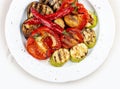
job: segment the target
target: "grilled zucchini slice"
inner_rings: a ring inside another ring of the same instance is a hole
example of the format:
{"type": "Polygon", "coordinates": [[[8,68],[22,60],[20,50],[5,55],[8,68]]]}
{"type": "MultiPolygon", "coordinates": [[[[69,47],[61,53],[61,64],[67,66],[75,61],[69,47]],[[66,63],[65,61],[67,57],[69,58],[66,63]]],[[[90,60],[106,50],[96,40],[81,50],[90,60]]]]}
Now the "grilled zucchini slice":
{"type": "Polygon", "coordinates": [[[96,34],[94,30],[90,29],[84,29],[82,33],[83,33],[84,38],[84,42],[88,47],[89,48],[93,48],[95,46],[96,42],[96,34]]]}
{"type": "Polygon", "coordinates": [[[90,29],[95,27],[97,24],[97,15],[96,17],[95,13],[89,11],[88,14],[89,12],[89,19],[87,25],[86,23],[86,28],[90,28],[90,29]]]}
{"type": "Polygon", "coordinates": [[[77,44],[77,45],[72,47],[70,50],[70,56],[71,56],[70,60],[73,62],[79,62],[83,60],[86,56],[88,52],[88,47],[83,43],[79,43],[81,44],[77,44]]]}
{"type": "Polygon", "coordinates": [[[50,64],[56,67],[60,67],[64,65],[70,58],[69,50],[64,48],[62,48],[60,49],[55,51],[52,55],[50,59],[50,64]]]}
{"type": "Polygon", "coordinates": [[[28,18],[32,18],[33,16],[33,15],[30,10],[31,6],[32,7],[37,10],[40,14],[45,15],[45,14],[49,14],[53,13],[53,11],[48,5],[42,4],[39,2],[35,1],[31,3],[30,3],[27,8],[27,14],[28,18]]]}

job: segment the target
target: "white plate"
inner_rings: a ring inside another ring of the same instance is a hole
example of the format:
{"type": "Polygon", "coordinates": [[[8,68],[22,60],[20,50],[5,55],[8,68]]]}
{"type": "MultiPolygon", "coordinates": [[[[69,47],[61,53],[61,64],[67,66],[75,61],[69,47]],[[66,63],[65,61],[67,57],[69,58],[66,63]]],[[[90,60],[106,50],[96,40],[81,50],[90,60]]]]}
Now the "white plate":
{"type": "Polygon", "coordinates": [[[74,63],[70,62],[66,63],[63,67],[58,68],[54,67],[49,64],[48,60],[44,61],[39,61],[34,58],[30,55],[28,53],[25,48],[25,41],[20,29],[23,21],[26,17],[26,8],[28,4],[35,0],[13,0],[12,4],[11,5],[6,18],[5,31],[8,47],[11,53],[15,59],[18,64],[27,72],[37,78],[48,81],[53,82],[66,82],[80,79],[90,74],[100,67],[101,65],[105,60],[112,46],[115,32],[115,26],[113,14],[110,6],[107,0],[79,0],[80,2],[84,4],[87,9],[90,10],[95,11],[98,16],[99,22],[98,21],[98,25],[95,29],[95,30],[97,34],[97,43],[95,47],[91,50],[90,50],[88,55],[82,62],[78,63],[74,63]]]}

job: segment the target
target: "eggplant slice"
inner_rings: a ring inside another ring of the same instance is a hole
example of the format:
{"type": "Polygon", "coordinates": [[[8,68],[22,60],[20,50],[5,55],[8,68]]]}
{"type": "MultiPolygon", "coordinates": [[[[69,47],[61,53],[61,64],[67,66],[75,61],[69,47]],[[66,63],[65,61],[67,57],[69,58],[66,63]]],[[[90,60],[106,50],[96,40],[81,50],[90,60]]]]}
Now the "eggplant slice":
{"type": "Polygon", "coordinates": [[[62,0],[38,0],[41,2],[39,3],[45,4],[49,6],[54,10],[52,11],[57,11],[60,7],[62,3],[62,0]]]}
{"type": "Polygon", "coordinates": [[[26,39],[29,37],[33,30],[34,30],[38,28],[42,25],[38,24],[34,24],[32,25],[30,24],[25,24],[25,22],[31,19],[26,19],[28,20],[24,21],[24,23],[22,25],[22,31],[26,39]]]}
{"type": "MultiPolygon", "coordinates": [[[[46,14],[47,15],[53,13],[53,12],[52,8],[47,5],[41,3],[36,1],[35,1],[31,3],[30,3],[27,8],[27,14],[28,18],[32,18],[33,16],[33,15],[30,10],[31,6],[32,7],[37,10],[40,14],[45,15],[46,14]]],[[[40,0],[40,1],[41,1],[42,0],[40,0]]]]}

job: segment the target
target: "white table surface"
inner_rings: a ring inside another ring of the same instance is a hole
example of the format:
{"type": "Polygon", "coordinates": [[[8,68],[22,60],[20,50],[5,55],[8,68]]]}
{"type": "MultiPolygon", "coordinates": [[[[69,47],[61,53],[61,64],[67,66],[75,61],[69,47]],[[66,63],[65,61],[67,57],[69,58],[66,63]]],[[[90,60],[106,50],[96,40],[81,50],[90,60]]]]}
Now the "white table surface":
{"type": "MultiPolygon", "coordinates": [[[[76,81],[72,82],[59,84],[46,82],[38,79],[34,78],[22,70],[16,63],[14,59],[10,54],[7,47],[5,40],[4,30],[5,17],[8,10],[10,4],[12,0],[0,0],[0,89],[120,89],[120,0],[109,0],[110,3],[114,13],[116,21],[116,33],[114,43],[112,48],[106,60],[102,66],[95,72],[87,77],[81,80],[76,81]]],[[[106,25],[109,25],[109,23],[106,23],[106,25]]],[[[109,32],[109,28],[104,30],[108,30],[109,32]]]]}

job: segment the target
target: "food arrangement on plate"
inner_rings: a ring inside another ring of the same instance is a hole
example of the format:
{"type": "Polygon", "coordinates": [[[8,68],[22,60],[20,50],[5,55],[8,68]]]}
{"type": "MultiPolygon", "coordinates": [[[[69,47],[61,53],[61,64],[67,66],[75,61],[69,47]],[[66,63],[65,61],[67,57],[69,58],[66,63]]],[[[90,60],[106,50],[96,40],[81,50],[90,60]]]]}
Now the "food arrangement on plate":
{"type": "Polygon", "coordinates": [[[67,61],[69,61],[77,63],[81,61],[87,56],[89,49],[93,48],[95,46],[96,42],[96,34],[94,30],[94,26],[95,28],[97,24],[97,16],[92,12],[87,10],[84,5],[80,3],[76,0],[39,0],[39,2],[37,1],[32,2],[28,5],[27,10],[27,20],[26,20],[23,22],[21,30],[22,30],[23,34],[27,41],[26,44],[26,48],[29,53],[30,54],[35,58],[39,60],[45,60],[49,58],[51,58],[49,60],[50,64],[56,67],[60,67],[64,65],[67,61]]]}

